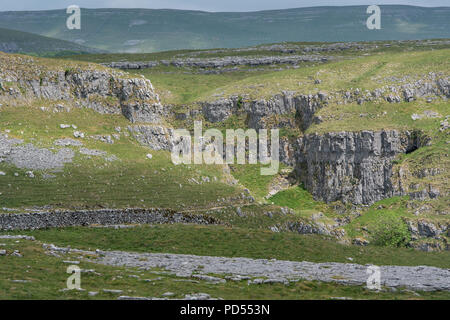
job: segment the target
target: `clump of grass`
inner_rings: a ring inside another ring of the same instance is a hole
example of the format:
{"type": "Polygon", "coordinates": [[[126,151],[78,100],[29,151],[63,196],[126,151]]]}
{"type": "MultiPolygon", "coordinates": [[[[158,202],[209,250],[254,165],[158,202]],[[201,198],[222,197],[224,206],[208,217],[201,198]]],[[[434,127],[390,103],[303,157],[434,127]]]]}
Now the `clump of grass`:
{"type": "Polygon", "coordinates": [[[311,194],[301,185],[299,185],[279,192],[273,196],[269,198],[269,201],[277,205],[284,207],[288,207],[295,210],[325,210],[326,206],[324,203],[314,200],[311,194]]]}

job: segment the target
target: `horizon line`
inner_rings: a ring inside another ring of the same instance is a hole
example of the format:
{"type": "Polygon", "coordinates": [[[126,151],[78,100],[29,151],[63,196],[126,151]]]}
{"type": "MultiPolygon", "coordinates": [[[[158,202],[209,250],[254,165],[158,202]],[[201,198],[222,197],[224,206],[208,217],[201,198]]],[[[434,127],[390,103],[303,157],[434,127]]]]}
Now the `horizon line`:
{"type": "MultiPolygon", "coordinates": [[[[212,11],[196,9],[188,9],[166,8],[143,8],[135,7],[137,8],[115,7],[99,7],[95,8],[85,7],[80,7],[80,9],[91,10],[112,10],[110,9],[119,10],[139,10],[180,11],[202,12],[207,13],[253,13],[262,12],[279,11],[300,9],[321,8],[334,8],[357,7],[367,7],[368,5],[361,4],[359,5],[331,5],[313,6],[297,7],[277,9],[249,10],[251,11],[212,11]]],[[[431,9],[446,8],[450,8],[450,6],[425,6],[419,5],[397,4],[382,4],[378,7],[391,7],[395,6],[400,7],[407,7],[422,8],[431,9]]],[[[68,9],[66,8],[45,9],[27,10],[0,10],[0,12],[30,12],[59,11],[68,9]]]]}

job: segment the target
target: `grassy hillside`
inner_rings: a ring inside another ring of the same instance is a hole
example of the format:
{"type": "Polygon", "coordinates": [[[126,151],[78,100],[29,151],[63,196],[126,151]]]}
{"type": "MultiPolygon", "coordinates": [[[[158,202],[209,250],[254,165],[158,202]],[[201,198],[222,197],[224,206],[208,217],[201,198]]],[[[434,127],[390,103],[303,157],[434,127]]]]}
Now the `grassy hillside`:
{"type": "Polygon", "coordinates": [[[0,51],[8,53],[21,53],[42,56],[59,56],[100,52],[101,50],[90,48],[67,41],[46,37],[31,33],[8,29],[0,28],[0,51]]]}
{"type": "Polygon", "coordinates": [[[285,41],[353,41],[449,38],[450,8],[427,8],[408,6],[382,6],[382,29],[374,31],[366,29],[366,6],[350,6],[348,7],[320,7],[238,13],[215,13],[196,11],[171,10],[127,9],[82,9],[82,30],[67,30],[66,25],[67,14],[65,10],[8,12],[0,12],[0,27],[5,27],[75,42],[88,46],[115,52],[151,52],[167,50],[196,48],[237,47],[285,41]]]}
{"type": "MultiPolygon", "coordinates": [[[[229,186],[222,182],[222,170],[214,166],[191,167],[173,165],[170,159],[170,152],[154,151],[140,145],[131,137],[121,134],[121,138],[113,144],[108,144],[92,139],[83,143],[84,147],[98,150],[117,157],[117,161],[107,161],[103,157],[78,154],[73,163],[66,165],[63,171],[57,173],[43,170],[33,179],[26,177],[25,170],[0,162],[0,170],[7,174],[0,179],[0,207],[25,207],[50,205],[56,207],[164,207],[180,209],[186,206],[202,207],[214,204],[218,198],[235,196],[239,193],[239,188],[229,186]],[[204,175],[211,178],[211,183],[199,185],[188,181],[195,177],[199,182],[204,175]],[[150,160],[145,156],[150,152],[154,157],[150,160]],[[192,194],[198,195],[196,199],[192,201],[192,194]],[[217,181],[213,181],[213,177],[217,177],[217,181]],[[19,173],[16,178],[13,173],[19,173]],[[48,174],[54,177],[48,179],[48,174]]],[[[60,128],[60,124],[69,123],[74,125],[88,136],[117,134],[114,128],[121,127],[125,131],[129,123],[123,116],[115,115],[104,116],[88,109],[77,109],[62,113],[43,112],[40,107],[44,105],[41,100],[32,105],[2,107],[1,112],[2,121],[0,129],[0,133],[9,132],[9,136],[23,139],[26,143],[31,142],[41,147],[51,147],[56,139],[73,138],[73,130],[60,128]]],[[[72,147],[75,151],[80,148],[72,147]]]]}
{"type": "MultiPolygon", "coordinates": [[[[0,258],[0,299],[113,299],[118,297],[101,289],[123,289],[123,295],[161,297],[164,292],[173,292],[176,299],[197,291],[226,299],[330,299],[337,297],[364,299],[449,299],[449,292],[413,292],[399,288],[374,292],[359,286],[301,280],[287,285],[273,284],[249,285],[245,280],[214,284],[184,276],[176,276],[160,270],[111,267],[86,262],[79,253],[71,252],[59,257],[44,252],[43,243],[93,250],[117,250],[321,262],[338,262],[363,264],[450,267],[448,230],[436,236],[416,236],[407,230],[408,223],[421,223],[425,231],[449,225],[449,131],[441,126],[450,112],[447,95],[421,97],[409,102],[389,103],[383,99],[363,102],[331,100],[315,113],[323,120],[304,130],[299,127],[283,127],[280,135],[298,138],[309,133],[394,129],[423,131],[433,142],[407,154],[399,154],[393,161],[392,180],[401,176],[405,190],[440,189],[440,197],[413,200],[407,194],[382,200],[370,205],[318,201],[297,181],[284,185],[292,169],[283,164],[278,175],[260,176],[260,165],[173,165],[168,151],[156,151],[139,144],[126,128],[132,124],[122,114],[101,114],[81,106],[77,97],[59,101],[36,98],[24,81],[12,82],[13,76],[17,74],[41,87],[49,83],[45,73],[60,75],[55,84],[72,72],[120,73],[92,62],[140,61],[196,57],[213,58],[232,56],[286,55],[263,48],[252,48],[247,50],[189,50],[144,54],[106,54],[80,55],[64,59],[48,59],[0,53],[0,135],[23,140],[22,147],[32,143],[36,148],[45,148],[55,153],[66,147],[74,152],[73,161],[59,169],[21,169],[8,162],[0,162],[0,215],[42,210],[91,208],[162,207],[214,218],[220,225],[175,224],[171,225],[133,225],[126,228],[104,228],[99,225],[25,231],[0,232],[0,234],[24,234],[34,236],[37,241],[1,239],[1,247],[8,253],[0,258]],[[68,274],[63,259],[80,261],[82,269],[96,269],[82,274],[82,286],[86,291],[63,291],[68,274]],[[62,145],[57,143],[68,138],[80,144],[62,145]],[[75,130],[84,132],[85,138],[75,137],[75,130]],[[272,190],[279,185],[280,191],[273,195],[272,190]],[[88,291],[97,291],[98,295],[88,295],[88,291]],[[12,254],[18,249],[22,257],[12,254]],[[436,245],[423,248],[423,244],[436,245]],[[300,225],[307,229],[295,229],[300,225]]],[[[341,51],[337,58],[327,62],[301,63],[297,65],[241,66],[236,70],[213,74],[203,73],[217,70],[165,65],[122,73],[122,79],[129,80],[143,75],[152,81],[163,105],[171,105],[173,113],[168,113],[158,125],[179,128],[191,128],[193,118],[205,120],[204,115],[196,115],[190,118],[177,118],[175,114],[199,109],[199,102],[239,95],[245,103],[249,99],[268,98],[289,89],[298,94],[316,94],[320,92],[339,97],[341,92],[398,86],[423,79],[432,74],[446,79],[450,70],[450,50],[447,44],[436,46],[413,42],[401,43],[377,43],[368,44],[372,49],[341,51]]],[[[222,122],[204,123],[204,127],[225,128],[247,128],[247,114],[237,112],[222,122]]],[[[117,98],[107,94],[98,101],[108,100],[117,106],[117,98]]],[[[295,120],[296,114],[292,112],[281,116],[295,120]]],[[[313,46],[307,43],[287,45],[313,46]]]]}

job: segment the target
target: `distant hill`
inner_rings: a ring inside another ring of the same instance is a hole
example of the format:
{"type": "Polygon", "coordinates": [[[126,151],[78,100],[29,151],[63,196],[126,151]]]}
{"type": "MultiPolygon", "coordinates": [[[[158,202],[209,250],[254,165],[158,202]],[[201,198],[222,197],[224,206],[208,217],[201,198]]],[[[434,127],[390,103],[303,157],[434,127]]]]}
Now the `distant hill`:
{"type": "Polygon", "coordinates": [[[8,53],[21,53],[32,54],[42,56],[58,56],[74,54],[93,53],[97,53],[101,52],[99,49],[90,48],[67,41],[47,37],[26,32],[8,29],[0,28],[0,51],[8,53]]]}
{"type": "Polygon", "coordinates": [[[368,6],[324,7],[318,7],[239,13],[215,13],[198,11],[135,9],[82,9],[82,30],[67,30],[66,21],[68,16],[64,10],[7,12],[0,12],[0,26],[35,33],[113,52],[150,52],[180,49],[229,47],[240,47],[285,41],[357,41],[380,40],[400,40],[438,38],[450,38],[450,7],[430,8],[391,5],[382,7],[382,30],[367,30],[366,21],[369,15],[365,13],[368,6]]]}

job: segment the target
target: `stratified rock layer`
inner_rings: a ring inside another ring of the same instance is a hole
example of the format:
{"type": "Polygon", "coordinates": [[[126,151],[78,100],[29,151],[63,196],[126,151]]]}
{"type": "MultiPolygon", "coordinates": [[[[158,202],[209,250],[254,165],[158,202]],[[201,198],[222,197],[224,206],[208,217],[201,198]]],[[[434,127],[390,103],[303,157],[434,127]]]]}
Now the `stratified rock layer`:
{"type": "Polygon", "coordinates": [[[391,180],[392,176],[393,159],[397,154],[410,152],[427,143],[426,138],[421,136],[420,132],[401,132],[393,130],[389,131],[373,131],[326,133],[322,135],[314,134],[307,135],[299,139],[299,149],[296,160],[296,171],[300,179],[315,198],[328,202],[340,200],[357,204],[370,204],[385,198],[394,196],[402,193],[393,184],[391,180]]]}

